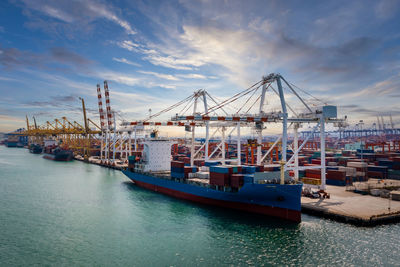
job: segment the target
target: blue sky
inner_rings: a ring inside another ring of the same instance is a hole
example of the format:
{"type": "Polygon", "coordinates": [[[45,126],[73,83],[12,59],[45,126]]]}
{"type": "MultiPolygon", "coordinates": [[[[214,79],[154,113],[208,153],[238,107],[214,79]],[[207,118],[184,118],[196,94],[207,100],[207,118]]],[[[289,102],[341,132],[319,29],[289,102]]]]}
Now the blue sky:
{"type": "MultiPolygon", "coordinates": [[[[81,120],[79,96],[85,99],[92,118],[98,120],[97,109],[96,85],[106,79],[109,83],[112,108],[119,112],[120,116],[128,120],[144,119],[149,109],[157,111],[184,98],[197,89],[203,88],[219,99],[232,95],[260,80],[261,76],[278,71],[289,81],[328,103],[338,105],[341,115],[347,114],[351,123],[363,119],[368,123],[375,122],[376,115],[393,116],[396,125],[400,124],[400,1],[183,1],[91,1],[12,0],[0,2],[0,125],[0,131],[8,131],[24,126],[25,115],[35,116],[40,123],[65,116],[74,120],[81,120]]],[[[271,100],[270,105],[276,104],[271,100]]]]}

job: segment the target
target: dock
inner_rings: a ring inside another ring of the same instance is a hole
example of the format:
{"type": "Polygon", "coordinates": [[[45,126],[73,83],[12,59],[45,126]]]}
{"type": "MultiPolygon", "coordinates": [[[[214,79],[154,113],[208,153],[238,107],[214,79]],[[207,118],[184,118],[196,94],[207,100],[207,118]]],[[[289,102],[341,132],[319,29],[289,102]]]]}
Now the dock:
{"type": "Polygon", "coordinates": [[[73,158],[76,160],[81,161],[87,163],[98,165],[104,167],[118,170],[122,170],[128,167],[128,164],[118,160],[113,165],[100,162],[102,161],[96,157],[90,157],[88,161],[85,161],[83,157],[80,155],[78,155],[73,158]]]}
{"type": "Polygon", "coordinates": [[[381,224],[396,222],[400,222],[400,201],[394,201],[389,198],[385,198],[368,195],[364,195],[357,193],[346,191],[346,187],[327,185],[327,192],[331,194],[329,199],[314,199],[306,197],[302,197],[301,202],[302,212],[308,214],[331,219],[337,221],[353,224],[359,226],[373,226],[381,224]]]}

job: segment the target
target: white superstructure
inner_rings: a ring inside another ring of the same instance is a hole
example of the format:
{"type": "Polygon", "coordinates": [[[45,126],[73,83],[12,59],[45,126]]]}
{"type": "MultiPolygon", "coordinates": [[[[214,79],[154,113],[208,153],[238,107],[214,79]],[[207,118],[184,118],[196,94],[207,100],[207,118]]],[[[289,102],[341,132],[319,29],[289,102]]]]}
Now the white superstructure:
{"type": "Polygon", "coordinates": [[[143,151],[142,162],[144,165],[143,171],[146,172],[152,171],[153,172],[166,171],[170,171],[171,157],[172,159],[171,152],[171,146],[174,142],[167,139],[150,139],[143,142],[144,147],[143,151]]]}

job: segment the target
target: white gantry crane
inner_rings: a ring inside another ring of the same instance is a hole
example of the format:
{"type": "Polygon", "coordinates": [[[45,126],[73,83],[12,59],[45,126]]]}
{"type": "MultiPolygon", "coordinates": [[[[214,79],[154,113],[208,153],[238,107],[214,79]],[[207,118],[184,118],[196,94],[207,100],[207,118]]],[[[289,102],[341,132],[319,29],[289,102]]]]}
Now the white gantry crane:
{"type": "Polygon", "coordinates": [[[257,136],[257,165],[280,167],[281,171],[281,183],[284,183],[284,171],[293,170],[295,179],[299,179],[299,170],[308,169],[321,169],[321,185],[317,187],[322,190],[326,190],[325,141],[325,127],[327,123],[332,123],[336,126],[345,125],[345,119],[337,119],[337,107],[325,104],[317,107],[310,107],[294,88],[294,86],[288,82],[279,74],[272,73],[264,77],[258,82],[246,89],[218,103],[205,89],[198,90],[188,97],[177,103],[157,113],[142,121],[124,122],[123,126],[141,127],[150,126],[183,126],[191,132],[190,152],[190,161],[192,165],[196,159],[202,159],[206,161],[219,161],[223,164],[230,163],[241,165],[241,128],[246,127],[255,129],[257,136]],[[310,138],[319,131],[320,136],[321,164],[317,166],[299,166],[298,155],[310,138]],[[263,155],[262,146],[266,124],[281,124],[281,134],[263,155]],[[226,134],[227,129],[229,132],[228,136],[233,136],[237,142],[237,159],[227,159],[225,154],[226,134]],[[305,123],[313,125],[313,129],[299,147],[298,136],[298,129],[305,123]],[[149,121],[156,117],[171,111],[183,105],[182,110],[171,117],[169,121],[159,122],[149,121]],[[281,160],[279,164],[272,164],[266,161],[271,152],[280,144],[281,160]],[[205,140],[203,144],[196,144],[196,127],[205,127],[205,140]],[[274,110],[269,111],[265,110],[267,98],[272,99],[270,94],[278,99],[275,103],[274,110]],[[220,139],[213,151],[208,151],[210,140],[214,138],[217,133],[220,133],[220,139]],[[294,106],[288,105],[287,98],[296,101],[296,107],[300,106],[300,112],[296,111],[294,106]],[[293,141],[289,144],[289,131],[293,131],[293,141]],[[292,151],[293,155],[288,159],[287,150],[292,151]],[[228,108],[237,111],[232,113],[227,112],[228,108]],[[199,108],[199,103],[203,101],[203,108],[199,108]],[[188,111],[192,108],[190,115],[185,115],[188,111]],[[231,108],[235,105],[241,108],[231,108]],[[211,127],[214,131],[210,134],[211,127]],[[236,131],[236,137],[232,135],[236,131]]]}

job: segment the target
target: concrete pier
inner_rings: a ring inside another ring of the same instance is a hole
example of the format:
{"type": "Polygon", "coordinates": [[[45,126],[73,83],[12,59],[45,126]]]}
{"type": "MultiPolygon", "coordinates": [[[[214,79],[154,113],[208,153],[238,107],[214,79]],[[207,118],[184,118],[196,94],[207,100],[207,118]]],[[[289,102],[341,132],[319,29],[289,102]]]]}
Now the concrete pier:
{"type": "Polygon", "coordinates": [[[346,191],[346,187],[334,186],[327,185],[327,192],[330,193],[330,199],[314,199],[306,197],[302,197],[302,212],[331,219],[338,221],[349,223],[361,226],[372,226],[392,222],[400,222],[400,201],[394,201],[389,198],[384,198],[368,195],[364,195],[352,192],[346,191]]]}
{"type": "Polygon", "coordinates": [[[82,156],[78,155],[74,157],[75,160],[82,161],[88,163],[95,164],[103,167],[110,168],[118,170],[123,170],[123,169],[128,167],[128,164],[125,163],[121,161],[117,160],[114,165],[112,165],[101,163],[101,160],[97,158],[91,157],[90,157],[88,161],[84,161],[84,159],[82,156]]]}

